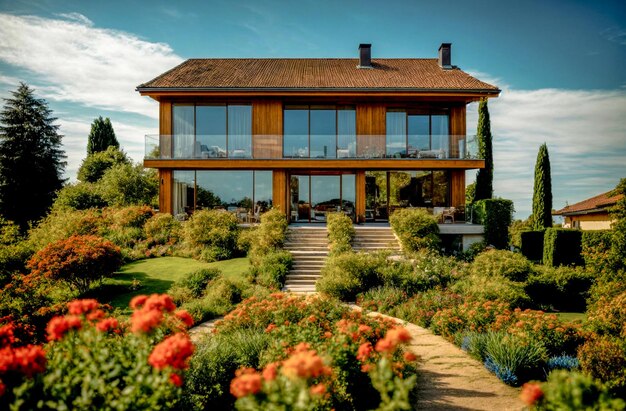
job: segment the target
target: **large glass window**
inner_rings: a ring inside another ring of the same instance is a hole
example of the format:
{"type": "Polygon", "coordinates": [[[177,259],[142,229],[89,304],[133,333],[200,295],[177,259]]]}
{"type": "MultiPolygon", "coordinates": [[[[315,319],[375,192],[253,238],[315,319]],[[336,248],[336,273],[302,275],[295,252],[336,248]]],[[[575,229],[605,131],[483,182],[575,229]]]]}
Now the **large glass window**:
{"type": "Polygon", "coordinates": [[[387,134],[386,143],[386,157],[406,157],[406,143],[407,133],[406,112],[398,111],[388,111],[386,114],[386,130],[387,134]]]}
{"type": "Polygon", "coordinates": [[[288,158],[347,158],[356,156],[356,113],[353,107],[317,106],[286,106],[284,110],[284,120],[283,155],[288,158]]]}
{"type": "Polygon", "coordinates": [[[173,189],[172,187],[173,215],[179,215],[190,214],[194,210],[195,194],[194,196],[195,180],[195,172],[191,171],[175,170],[173,173],[173,189]]]}
{"type": "Polygon", "coordinates": [[[173,158],[222,158],[227,157],[250,158],[252,151],[252,109],[250,105],[209,105],[175,104],[173,108],[173,158]]]}
{"type": "Polygon", "coordinates": [[[449,142],[449,116],[445,114],[430,114],[408,113],[404,110],[388,110],[386,118],[387,135],[386,140],[386,157],[434,158],[443,159],[450,157],[449,142]]]}
{"type": "Polygon", "coordinates": [[[342,211],[353,219],[355,215],[355,175],[350,173],[345,175],[292,175],[290,182],[291,204],[291,220],[303,222],[325,222],[327,212],[335,212],[342,211]]]}

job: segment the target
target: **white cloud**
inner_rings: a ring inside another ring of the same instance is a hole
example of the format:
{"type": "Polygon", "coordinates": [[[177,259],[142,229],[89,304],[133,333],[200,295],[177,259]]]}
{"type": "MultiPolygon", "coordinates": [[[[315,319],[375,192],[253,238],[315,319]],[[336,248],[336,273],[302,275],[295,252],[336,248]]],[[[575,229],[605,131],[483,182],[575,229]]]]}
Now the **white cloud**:
{"type": "Polygon", "coordinates": [[[46,99],[74,102],[90,107],[115,111],[136,113],[155,118],[159,115],[155,103],[144,97],[140,97],[135,90],[136,86],[179,64],[182,60],[167,44],[150,42],[125,32],[94,27],[88,18],[78,13],[63,14],[61,19],[51,19],[33,16],[18,16],[0,13],[0,60],[34,74],[34,84],[46,99]]]}
{"type": "MultiPolygon", "coordinates": [[[[505,88],[499,98],[491,99],[489,103],[492,131],[494,138],[494,195],[514,200],[518,218],[524,218],[530,214],[533,191],[534,167],[539,146],[546,141],[550,154],[553,189],[553,205],[556,210],[565,206],[566,201],[571,204],[612,189],[622,177],[626,177],[626,99],[626,91],[541,89],[537,90],[518,90],[505,88]]],[[[477,103],[468,106],[468,134],[475,134],[477,119],[477,103]]]]}

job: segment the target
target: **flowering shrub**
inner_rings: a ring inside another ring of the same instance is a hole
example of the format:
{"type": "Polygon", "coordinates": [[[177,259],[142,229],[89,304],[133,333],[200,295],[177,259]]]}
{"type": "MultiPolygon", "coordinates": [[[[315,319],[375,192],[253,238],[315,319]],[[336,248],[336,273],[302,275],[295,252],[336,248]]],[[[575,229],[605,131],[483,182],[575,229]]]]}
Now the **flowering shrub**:
{"type": "Polygon", "coordinates": [[[49,343],[44,347],[37,347],[29,352],[29,372],[24,374],[27,378],[11,391],[9,401],[21,409],[41,408],[42,403],[48,409],[148,409],[171,408],[178,402],[181,392],[179,388],[183,383],[183,373],[188,367],[188,362],[194,347],[185,331],[193,321],[185,311],[176,311],[170,296],[154,294],[150,296],[137,296],[131,302],[131,307],[134,311],[129,324],[109,315],[104,307],[95,300],[76,300],[68,303],[68,315],[52,318],[47,327],[49,343]],[[45,357],[41,356],[45,348],[45,357]]]}
{"type": "Polygon", "coordinates": [[[456,306],[437,311],[432,318],[431,329],[436,333],[452,341],[454,340],[454,335],[459,332],[464,331],[484,332],[490,329],[497,316],[509,308],[506,303],[490,301],[481,302],[479,301],[469,301],[456,306]]]}
{"type": "Polygon", "coordinates": [[[171,214],[165,213],[159,213],[151,217],[145,222],[144,227],[148,245],[163,245],[167,244],[172,245],[176,244],[180,239],[182,227],[180,221],[176,220],[171,214]]]}
{"type": "Polygon", "coordinates": [[[622,395],[626,395],[626,342],[622,339],[616,337],[592,335],[578,350],[578,357],[580,362],[581,370],[585,373],[607,384],[608,387],[617,392],[621,392],[622,395]]]}
{"type": "Polygon", "coordinates": [[[501,276],[513,281],[521,282],[526,280],[529,274],[533,270],[531,262],[522,255],[514,252],[503,250],[490,250],[480,254],[476,257],[471,265],[471,272],[474,274],[488,277],[501,276]]]}
{"type": "Polygon", "coordinates": [[[606,334],[621,337],[626,339],[626,291],[624,291],[615,296],[604,296],[599,298],[588,310],[588,323],[594,330],[602,334],[606,334]]]}
{"type": "Polygon", "coordinates": [[[361,307],[368,310],[375,311],[389,312],[392,308],[407,300],[408,297],[406,291],[396,287],[378,286],[358,295],[357,298],[356,303],[361,307]]]}
{"type": "Polygon", "coordinates": [[[355,230],[351,218],[346,215],[342,212],[326,213],[330,253],[333,254],[338,254],[352,250],[351,243],[355,235],[355,230]]]}
{"type": "Polygon", "coordinates": [[[221,260],[231,258],[236,249],[238,232],[238,220],[233,214],[220,210],[201,210],[194,213],[184,226],[183,233],[185,244],[192,252],[195,257],[205,261],[210,261],[221,260]]]}
{"type": "Polygon", "coordinates": [[[446,290],[433,289],[422,293],[418,293],[410,299],[391,310],[389,314],[402,319],[419,325],[423,327],[430,327],[432,318],[436,313],[444,309],[448,309],[460,304],[462,300],[461,296],[446,290]]]}

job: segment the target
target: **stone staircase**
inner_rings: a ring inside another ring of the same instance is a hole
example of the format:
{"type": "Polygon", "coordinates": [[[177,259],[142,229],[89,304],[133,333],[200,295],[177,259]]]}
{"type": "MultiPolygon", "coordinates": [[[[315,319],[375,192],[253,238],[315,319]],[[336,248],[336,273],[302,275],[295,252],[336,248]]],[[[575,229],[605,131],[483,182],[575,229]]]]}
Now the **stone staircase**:
{"type": "Polygon", "coordinates": [[[327,230],[324,224],[323,226],[316,226],[288,227],[284,249],[290,251],[293,257],[293,265],[286,279],[284,290],[299,293],[310,293],[315,292],[315,283],[321,276],[320,271],[323,266],[328,255],[328,245],[327,230]]]}
{"type": "Polygon", "coordinates": [[[390,250],[395,253],[400,253],[401,251],[400,245],[391,228],[382,226],[365,226],[355,226],[355,236],[352,242],[352,246],[355,251],[361,251],[368,252],[382,250],[390,250]]]}

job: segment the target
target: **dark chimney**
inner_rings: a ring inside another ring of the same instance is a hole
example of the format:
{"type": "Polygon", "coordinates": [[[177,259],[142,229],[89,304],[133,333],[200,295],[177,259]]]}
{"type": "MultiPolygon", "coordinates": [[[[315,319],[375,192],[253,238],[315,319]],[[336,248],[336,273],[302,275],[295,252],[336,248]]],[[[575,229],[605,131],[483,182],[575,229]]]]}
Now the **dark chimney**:
{"type": "Polygon", "coordinates": [[[372,68],[371,61],[371,44],[360,44],[359,47],[359,63],[358,68],[372,68]]]}
{"type": "Polygon", "coordinates": [[[452,68],[451,61],[451,43],[442,43],[439,49],[439,66],[445,69],[450,69],[452,68]]]}

